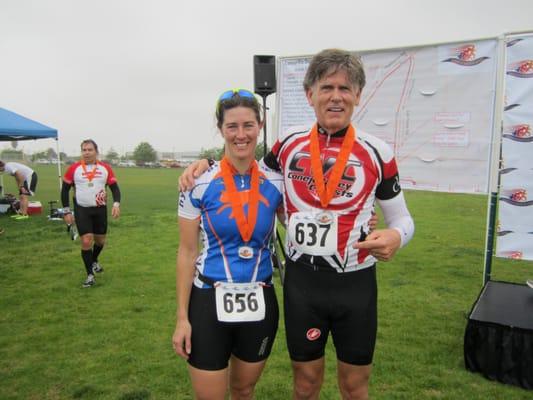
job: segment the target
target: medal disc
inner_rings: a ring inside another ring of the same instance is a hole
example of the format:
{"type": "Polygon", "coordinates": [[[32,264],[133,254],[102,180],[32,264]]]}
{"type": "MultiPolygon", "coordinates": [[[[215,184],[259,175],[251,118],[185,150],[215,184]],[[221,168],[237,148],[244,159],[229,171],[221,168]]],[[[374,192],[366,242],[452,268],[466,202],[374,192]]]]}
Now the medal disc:
{"type": "Polygon", "coordinates": [[[239,257],[243,258],[244,259],[251,259],[253,256],[253,250],[251,247],[247,246],[240,246],[238,250],[239,257]]]}

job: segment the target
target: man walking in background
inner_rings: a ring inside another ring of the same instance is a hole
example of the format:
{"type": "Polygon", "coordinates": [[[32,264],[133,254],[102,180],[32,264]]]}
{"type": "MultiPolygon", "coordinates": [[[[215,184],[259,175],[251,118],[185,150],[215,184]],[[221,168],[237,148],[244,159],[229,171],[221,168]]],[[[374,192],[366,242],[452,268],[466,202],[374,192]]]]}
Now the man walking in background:
{"type": "Polygon", "coordinates": [[[95,282],[94,273],[104,271],[98,261],[98,257],[104,247],[107,230],[107,202],[106,185],[110,188],[113,198],[112,217],[116,219],[120,217],[120,202],[121,194],[112,168],[107,164],[98,160],[98,146],[92,139],[82,141],[81,146],[82,157],[80,161],[72,164],[64,175],[61,196],[63,207],[65,212],[64,219],[67,224],[72,225],[75,221],[81,242],[81,254],[87,274],[87,278],[83,284],[85,288],[93,286],[95,282]],[[72,187],[75,187],[74,202],[74,210],[75,220],[70,209],[69,192],[72,187]]]}

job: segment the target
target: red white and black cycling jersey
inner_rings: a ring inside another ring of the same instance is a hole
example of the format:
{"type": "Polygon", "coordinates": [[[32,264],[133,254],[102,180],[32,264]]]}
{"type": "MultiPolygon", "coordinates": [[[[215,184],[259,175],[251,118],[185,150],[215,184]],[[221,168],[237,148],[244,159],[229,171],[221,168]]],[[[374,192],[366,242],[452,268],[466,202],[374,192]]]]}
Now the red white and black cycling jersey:
{"type": "Polygon", "coordinates": [[[67,183],[75,186],[75,195],[76,203],[83,207],[98,207],[106,205],[106,185],[114,185],[117,181],[112,169],[108,164],[99,161],[95,164],[87,164],[84,171],[83,164],[79,161],[70,166],[64,176],[63,180],[67,183]]]}
{"type": "MultiPolygon", "coordinates": [[[[339,273],[363,269],[372,266],[377,260],[366,250],[359,250],[352,247],[355,242],[364,240],[369,232],[368,224],[372,214],[376,200],[390,200],[401,194],[398,171],[392,150],[385,142],[358,129],[347,163],[332,199],[326,208],[322,207],[316,188],[311,168],[310,149],[310,129],[300,130],[296,128],[289,131],[282,137],[278,139],[264,161],[267,166],[283,171],[285,187],[285,210],[288,218],[287,255],[291,260],[319,266],[334,267],[339,273]],[[337,231],[337,236],[330,249],[320,254],[310,254],[322,244],[326,246],[326,236],[331,216],[337,221],[333,232],[337,231]],[[291,218],[299,218],[295,228],[291,228],[291,218]],[[310,246],[302,248],[300,241],[310,246]],[[326,225],[320,224],[321,220],[326,220],[326,225]]],[[[325,182],[330,178],[332,168],[337,159],[347,128],[328,136],[320,127],[318,137],[325,182]]]]}

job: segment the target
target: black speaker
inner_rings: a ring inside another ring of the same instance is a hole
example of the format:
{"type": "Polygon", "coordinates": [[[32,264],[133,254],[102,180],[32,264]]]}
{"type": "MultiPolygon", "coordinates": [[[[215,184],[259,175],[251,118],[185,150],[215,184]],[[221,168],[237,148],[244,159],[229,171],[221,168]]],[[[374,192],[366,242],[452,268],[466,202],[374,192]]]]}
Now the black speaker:
{"type": "Polygon", "coordinates": [[[275,56],[270,55],[254,55],[254,92],[262,96],[266,96],[276,92],[275,56]]]}

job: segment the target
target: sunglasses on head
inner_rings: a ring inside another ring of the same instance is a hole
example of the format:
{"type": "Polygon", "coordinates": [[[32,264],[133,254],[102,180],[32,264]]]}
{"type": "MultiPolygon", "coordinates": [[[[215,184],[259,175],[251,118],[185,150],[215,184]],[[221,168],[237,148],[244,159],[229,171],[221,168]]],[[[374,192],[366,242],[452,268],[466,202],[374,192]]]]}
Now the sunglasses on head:
{"type": "Polygon", "coordinates": [[[255,95],[251,92],[249,90],[243,89],[232,89],[222,93],[219,98],[217,104],[218,105],[223,102],[231,99],[236,95],[237,95],[242,98],[249,98],[255,100],[256,100],[255,95]]]}

